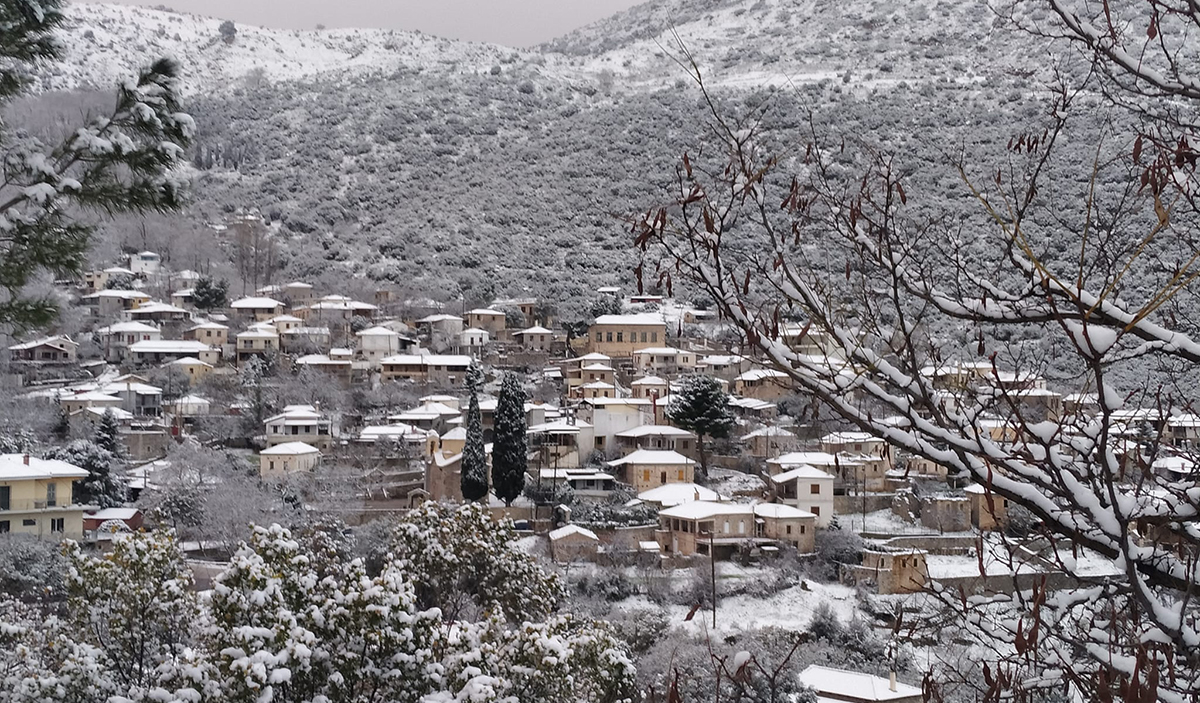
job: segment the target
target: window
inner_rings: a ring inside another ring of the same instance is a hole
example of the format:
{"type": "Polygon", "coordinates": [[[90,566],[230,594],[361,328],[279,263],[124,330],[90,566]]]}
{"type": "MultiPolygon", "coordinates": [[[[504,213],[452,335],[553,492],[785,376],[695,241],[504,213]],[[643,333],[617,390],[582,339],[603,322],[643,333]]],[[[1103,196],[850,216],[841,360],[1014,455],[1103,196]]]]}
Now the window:
{"type": "Polygon", "coordinates": [[[644,471],[643,469],[643,482],[645,483],[649,483],[650,481],[650,471],[649,469],[645,469],[644,471]]]}
{"type": "Polygon", "coordinates": [[[610,330],[607,333],[607,342],[612,342],[613,340],[613,334],[610,330]]]}
{"type": "Polygon", "coordinates": [[[269,471],[273,472],[275,469],[275,464],[273,460],[269,460],[269,471]]]}
{"type": "Polygon", "coordinates": [[[37,527],[37,519],[23,519],[22,525],[26,527],[37,527]]]}
{"type": "Polygon", "coordinates": [[[658,340],[658,336],[657,332],[652,332],[651,335],[651,341],[653,342],[657,342],[658,340]]]}
{"type": "Polygon", "coordinates": [[[724,521],[723,526],[723,533],[728,534],[730,531],[730,524],[728,521],[724,521]]]}
{"type": "Polygon", "coordinates": [[[802,525],[800,525],[800,534],[805,534],[806,530],[806,526],[802,525]]]}
{"type": "Polygon", "coordinates": [[[10,532],[11,527],[10,526],[10,522],[6,520],[0,522],[0,533],[6,533],[10,532]]]}
{"type": "Polygon", "coordinates": [[[46,503],[47,507],[55,507],[57,503],[56,499],[57,495],[57,484],[52,482],[47,484],[46,489],[46,503]]]}
{"type": "Polygon", "coordinates": [[[787,536],[792,534],[792,526],[787,524],[786,528],[786,532],[787,536]]]}
{"type": "Polygon", "coordinates": [[[51,520],[51,532],[60,533],[65,532],[65,518],[56,518],[51,520]]]}
{"type": "Polygon", "coordinates": [[[738,522],[738,534],[744,534],[745,532],[745,524],[744,520],[738,522]]]}
{"type": "Polygon", "coordinates": [[[810,494],[816,495],[820,494],[820,485],[815,483],[810,485],[810,494]]]}
{"type": "Polygon", "coordinates": [[[7,486],[0,486],[0,510],[10,510],[11,487],[7,486]]]}
{"type": "Polygon", "coordinates": [[[616,341],[618,342],[622,342],[623,340],[623,332],[619,330],[616,334],[616,341]]]}
{"type": "Polygon", "coordinates": [[[667,472],[665,471],[661,471],[660,474],[660,483],[662,484],[666,484],[667,482],[667,472]]]}
{"type": "Polygon", "coordinates": [[[596,332],[596,341],[599,342],[603,341],[603,333],[601,332],[596,332]]]}
{"type": "Polygon", "coordinates": [[[678,472],[678,480],[682,482],[682,480],[683,482],[685,477],[685,473],[684,469],[679,469],[678,472]]]}
{"type": "Polygon", "coordinates": [[[820,516],[820,506],[811,506],[811,508],[810,512],[817,516],[820,516]]]}
{"type": "Polygon", "coordinates": [[[647,336],[648,336],[646,331],[642,331],[641,334],[641,342],[644,342],[643,343],[647,342],[647,336]]]}

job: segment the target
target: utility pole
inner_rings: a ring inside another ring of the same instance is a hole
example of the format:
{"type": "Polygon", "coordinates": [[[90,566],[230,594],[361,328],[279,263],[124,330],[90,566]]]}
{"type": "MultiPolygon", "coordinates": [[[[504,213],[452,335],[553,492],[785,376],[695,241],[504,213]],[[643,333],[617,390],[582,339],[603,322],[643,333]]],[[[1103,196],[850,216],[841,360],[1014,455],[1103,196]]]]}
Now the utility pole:
{"type": "Polygon", "coordinates": [[[715,518],[713,526],[710,530],[710,559],[711,581],[712,611],[712,626],[715,631],[717,624],[716,618],[717,606],[717,600],[715,574],[715,564],[716,560],[715,553],[715,518]]]}

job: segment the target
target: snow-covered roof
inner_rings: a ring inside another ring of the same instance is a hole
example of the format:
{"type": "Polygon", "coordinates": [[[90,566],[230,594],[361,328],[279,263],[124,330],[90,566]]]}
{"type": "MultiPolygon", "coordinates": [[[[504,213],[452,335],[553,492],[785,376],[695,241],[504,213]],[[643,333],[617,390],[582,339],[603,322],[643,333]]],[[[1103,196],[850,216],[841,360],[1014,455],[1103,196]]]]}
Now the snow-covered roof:
{"type": "Polygon", "coordinates": [[[758,503],[753,506],[755,515],[759,517],[779,519],[816,518],[815,514],[788,505],[776,503],[758,503]]]}
{"type": "Polygon", "coordinates": [[[694,461],[680,453],[670,450],[639,449],[622,458],[606,463],[610,466],[635,465],[695,465],[694,461]]]}
{"type": "Polygon", "coordinates": [[[775,464],[784,467],[796,467],[804,465],[815,466],[832,466],[839,462],[833,454],[825,452],[791,452],[772,459],[768,459],[767,464],[775,464]]]}
{"type": "Polygon", "coordinates": [[[137,508],[111,507],[85,513],[85,517],[89,519],[94,519],[103,521],[108,520],[119,520],[123,521],[132,519],[137,516],[140,512],[137,508]]]}
{"type": "Polygon", "coordinates": [[[565,418],[560,418],[553,421],[531,426],[527,428],[527,434],[577,434],[581,428],[587,428],[592,426],[588,423],[580,420],[570,423],[565,418]]]}
{"type": "Polygon", "coordinates": [[[429,315],[416,321],[419,324],[430,324],[447,321],[455,321],[462,322],[463,318],[455,315],[443,313],[429,315]]]}
{"type": "Polygon", "coordinates": [[[240,333],[235,336],[240,340],[253,339],[277,339],[279,335],[274,327],[266,326],[258,326],[240,333]]]}
{"type": "Polygon", "coordinates": [[[92,390],[90,391],[85,391],[62,397],[62,399],[71,402],[103,402],[120,403],[121,399],[108,393],[104,393],[98,390],[92,390]]]}
{"type": "Polygon", "coordinates": [[[721,498],[719,494],[712,490],[694,483],[668,483],[638,494],[637,499],[644,502],[656,503],[665,507],[672,507],[695,501],[719,502],[721,498]]]}
{"type": "Polygon", "coordinates": [[[225,330],[229,329],[227,325],[212,321],[205,321],[192,326],[186,331],[192,331],[206,329],[220,330],[224,329],[225,330]]]}
{"type": "Polygon", "coordinates": [[[799,479],[822,480],[833,480],[833,476],[810,465],[802,465],[779,474],[770,477],[771,481],[777,483],[787,483],[791,481],[799,479]]]}
{"type": "Polygon", "coordinates": [[[381,359],[381,364],[414,365],[423,365],[427,366],[434,365],[467,367],[473,359],[468,355],[438,355],[434,354],[424,355],[405,354],[400,355],[392,355],[381,359]]]}
{"type": "Polygon", "coordinates": [[[142,299],[149,300],[151,296],[141,291],[110,289],[106,289],[82,296],[83,300],[106,298],[135,299],[142,299]]]}
{"type": "Polygon", "coordinates": [[[649,348],[638,349],[633,352],[634,355],[676,355],[690,353],[679,349],[670,347],[647,347],[649,348]]]}
{"type": "Polygon", "coordinates": [[[638,438],[651,436],[660,437],[694,437],[693,433],[687,430],[668,425],[642,425],[631,429],[616,433],[615,436],[623,438],[638,438]]]}
{"type": "Polygon", "coordinates": [[[126,380],[121,381],[115,381],[99,388],[100,392],[109,394],[126,393],[133,393],[141,395],[161,395],[163,389],[149,384],[126,380]]]}
{"type": "Polygon", "coordinates": [[[799,674],[799,682],[816,690],[819,697],[823,694],[836,700],[871,701],[888,701],[922,696],[922,689],[910,685],[897,682],[894,691],[890,690],[890,683],[888,679],[864,673],[815,665],[811,665],[799,674]]]}
{"type": "Polygon", "coordinates": [[[101,335],[133,333],[160,333],[160,328],[138,321],[129,321],[127,322],[119,322],[97,329],[96,332],[101,335]]]}
{"type": "Polygon", "coordinates": [[[264,450],[259,454],[267,456],[290,455],[303,455],[319,453],[319,449],[304,442],[289,442],[280,444],[264,450]]]}
{"type": "Polygon", "coordinates": [[[741,374],[735,378],[735,381],[757,381],[776,378],[783,378],[788,375],[784,372],[772,369],[752,369],[741,374]]]}
{"type": "Polygon", "coordinates": [[[598,325],[639,326],[657,326],[661,325],[665,326],[665,321],[661,314],[657,313],[640,313],[634,314],[603,315],[598,316],[593,324],[598,325]]]}
{"type": "Polygon", "coordinates": [[[605,371],[609,372],[616,371],[611,366],[601,363],[594,363],[581,366],[581,370],[586,371],[605,371]]]}
{"type": "MultiPolygon", "coordinates": [[[[765,410],[776,406],[775,404],[767,401],[754,398],[749,398],[729,397],[728,405],[735,407],[751,410],[765,410]]],[[[664,400],[661,398],[660,403],[664,400]]]]}
{"type": "Polygon", "coordinates": [[[129,347],[131,353],[194,354],[206,351],[213,351],[210,346],[202,342],[194,340],[144,340],[136,342],[129,347]]]}
{"type": "Polygon", "coordinates": [[[187,356],[189,357],[182,357],[169,362],[171,365],[190,366],[201,366],[209,368],[213,368],[212,365],[193,357],[187,356]]]}
{"type": "Polygon", "coordinates": [[[758,437],[787,437],[796,438],[795,434],[785,429],[773,426],[766,426],[753,431],[741,437],[742,442],[748,440],[758,437]]]}
{"type": "Polygon", "coordinates": [[[268,418],[263,422],[270,423],[281,420],[288,421],[302,420],[307,421],[316,421],[322,419],[322,415],[313,405],[306,405],[298,404],[285,406],[283,410],[278,414],[268,418]]]}
{"type": "Polygon", "coordinates": [[[504,312],[488,308],[477,308],[469,311],[467,314],[473,315],[504,316],[504,312]]]}
{"type": "Polygon", "coordinates": [[[538,334],[553,334],[553,331],[539,325],[534,326],[514,333],[515,335],[538,334]]]}
{"type": "Polygon", "coordinates": [[[465,427],[459,426],[447,431],[442,437],[443,440],[452,440],[456,441],[460,440],[465,441],[467,438],[467,431],[465,427]]]}
{"type": "Polygon", "coordinates": [[[380,326],[375,326],[363,330],[357,333],[356,336],[361,337],[377,336],[392,337],[399,337],[398,333],[388,328],[380,326]]]}
{"type": "Polygon", "coordinates": [[[748,516],[753,514],[752,506],[748,504],[730,503],[721,503],[706,501],[692,501],[661,510],[659,515],[663,517],[694,520],[703,519],[717,515],[735,515],[739,514],[748,516]]]}
{"type": "Polygon", "coordinates": [[[582,385],[581,389],[598,390],[615,390],[615,386],[609,383],[600,381],[594,381],[582,385]]]}
{"type": "Polygon", "coordinates": [[[0,480],[5,481],[32,479],[63,478],[86,478],[89,472],[79,467],[60,460],[44,459],[23,454],[1,454],[0,459],[0,480]]]}
{"type": "Polygon", "coordinates": [[[61,348],[61,342],[65,342],[74,345],[75,343],[68,336],[60,335],[45,337],[32,341],[14,345],[8,347],[9,350],[19,351],[33,349],[45,345],[55,346],[61,348]]]}
{"type": "Polygon", "coordinates": [[[138,315],[160,313],[177,313],[188,314],[187,310],[178,307],[167,303],[154,301],[145,303],[130,311],[130,315],[138,315]]]}
{"type": "Polygon", "coordinates": [[[277,300],[267,297],[246,297],[233,301],[230,305],[230,309],[271,309],[277,307],[283,307],[283,303],[277,300]]]}
{"type": "Polygon", "coordinates": [[[821,443],[834,444],[847,444],[873,442],[883,442],[884,440],[868,432],[854,431],[831,432],[821,438],[821,443]]]}
{"type": "Polygon", "coordinates": [[[637,379],[630,383],[631,386],[666,386],[669,384],[666,380],[656,376],[648,376],[637,379]]]}
{"type": "Polygon", "coordinates": [[[568,360],[573,362],[577,361],[579,362],[594,361],[611,361],[612,357],[598,352],[594,352],[568,360]]]}
{"type": "Polygon", "coordinates": [[[550,541],[557,541],[563,538],[573,535],[580,535],[595,541],[599,541],[598,536],[593,532],[574,524],[569,524],[548,533],[550,541]]]}

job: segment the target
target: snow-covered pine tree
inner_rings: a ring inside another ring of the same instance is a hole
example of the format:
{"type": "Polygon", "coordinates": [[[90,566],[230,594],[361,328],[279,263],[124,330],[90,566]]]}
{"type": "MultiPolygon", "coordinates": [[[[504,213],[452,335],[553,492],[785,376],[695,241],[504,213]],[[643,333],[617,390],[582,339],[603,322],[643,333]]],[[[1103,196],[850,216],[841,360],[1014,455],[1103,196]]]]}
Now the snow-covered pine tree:
{"type": "Polygon", "coordinates": [[[109,409],[102,414],[94,432],[92,440],[98,446],[108,452],[118,461],[123,461],[126,457],[126,451],[120,435],[120,425],[114,413],[109,409]]]}
{"type": "Polygon", "coordinates": [[[227,304],[229,283],[224,279],[217,280],[209,276],[201,276],[197,281],[193,289],[192,298],[192,303],[198,310],[207,311],[217,308],[222,308],[227,304]]]}
{"type": "MultiPolygon", "coordinates": [[[[0,286],[7,292],[0,304],[0,325],[35,327],[48,323],[58,309],[50,297],[28,298],[24,288],[42,272],[69,274],[81,271],[93,227],[76,219],[81,210],[102,213],[167,211],[179,208],[183,183],[173,172],[183,162],[195,122],[181,110],[178,91],[179,66],[171,59],[159,59],[137,77],[120,85],[114,109],[78,129],[60,130],[68,136],[54,146],[32,137],[0,131],[0,148],[5,154],[5,180],[0,186],[0,216],[5,224],[5,246],[0,257],[0,286]]],[[[63,50],[52,34],[63,24],[62,0],[0,3],[0,108],[19,96],[28,85],[34,65],[59,58],[63,50]]]]}
{"type": "Polygon", "coordinates": [[[65,445],[51,448],[45,453],[44,458],[64,461],[87,471],[89,476],[75,483],[72,499],[76,504],[95,505],[102,508],[118,506],[124,503],[126,496],[126,487],[113,472],[114,468],[119,468],[123,462],[95,442],[87,440],[75,440],[65,445]]]}
{"type": "Polygon", "coordinates": [[[488,473],[481,414],[478,397],[483,381],[483,374],[477,363],[472,363],[468,369],[467,380],[469,399],[468,403],[466,431],[467,435],[461,462],[461,490],[464,501],[477,501],[486,497],[488,492],[488,473]]]}
{"type": "Polygon", "coordinates": [[[697,446],[699,454],[699,476],[707,480],[707,459],[705,437],[720,439],[728,436],[734,425],[734,419],[728,408],[729,398],[716,378],[697,374],[685,377],[678,392],[672,393],[666,415],[673,424],[680,428],[694,432],[697,436],[697,446]]]}
{"type": "Polygon", "coordinates": [[[492,462],[492,481],[495,495],[509,505],[521,494],[524,487],[527,464],[527,444],[524,406],[525,393],[517,376],[511,372],[506,372],[501,385],[494,422],[494,436],[492,462]]]}

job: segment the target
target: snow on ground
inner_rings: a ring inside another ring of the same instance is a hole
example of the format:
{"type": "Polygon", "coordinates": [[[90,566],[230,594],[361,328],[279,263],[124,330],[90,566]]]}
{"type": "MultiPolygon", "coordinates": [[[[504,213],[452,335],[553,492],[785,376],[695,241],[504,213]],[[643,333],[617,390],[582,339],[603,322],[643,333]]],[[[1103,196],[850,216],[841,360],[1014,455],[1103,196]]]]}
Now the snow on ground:
{"type": "Polygon", "coordinates": [[[759,495],[766,487],[765,481],[761,477],[730,469],[716,468],[709,468],[710,482],[708,487],[724,496],[747,495],[759,495]]]}
{"type": "MultiPolygon", "coordinates": [[[[816,608],[823,602],[828,602],[842,622],[848,622],[858,615],[858,609],[853,589],[847,586],[810,583],[808,591],[798,585],[784,590],[765,598],[745,595],[721,597],[718,584],[717,632],[732,632],[761,629],[768,627],[779,627],[791,630],[802,630],[807,627],[816,608]]],[[[683,606],[668,606],[672,624],[694,634],[711,631],[711,611],[698,611],[691,622],[683,622],[690,608],[683,606]]]]}

